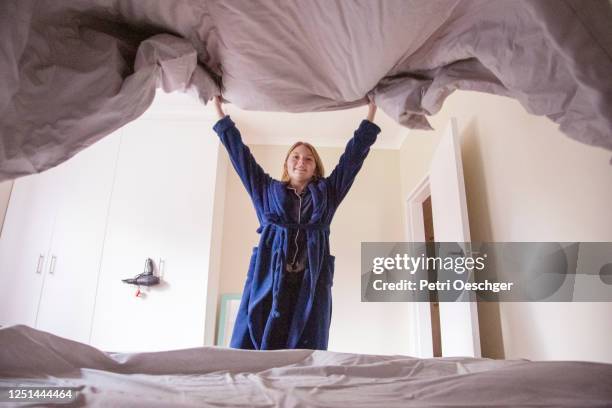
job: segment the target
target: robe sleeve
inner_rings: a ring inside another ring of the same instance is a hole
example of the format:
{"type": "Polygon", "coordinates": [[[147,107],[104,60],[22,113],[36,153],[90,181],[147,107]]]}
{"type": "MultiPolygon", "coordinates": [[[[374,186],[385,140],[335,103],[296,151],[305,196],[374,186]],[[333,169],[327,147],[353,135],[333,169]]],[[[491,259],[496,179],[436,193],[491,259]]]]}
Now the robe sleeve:
{"type": "Polygon", "coordinates": [[[214,125],[213,129],[218,135],[220,140],[227,150],[231,162],[239,176],[248,193],[254,202],[256,207],[262,203],[263,196],[265,189],[271,178],[256,161],[249,148],[243,142],[239,131],[229,116],[225,116],[214,125]]]}
{"type": "Polygon", "coordinates": [[[328,178],[328,184],[333,191],[335,200],[335,205],[338,206],[348,192],[354,180],[369,152],[371,145],[376,141],[378,133],[382,130],[375,124],[367,120],[363,120],[346,147],[344,152],[340,158],[338,163],[328,178]]]}

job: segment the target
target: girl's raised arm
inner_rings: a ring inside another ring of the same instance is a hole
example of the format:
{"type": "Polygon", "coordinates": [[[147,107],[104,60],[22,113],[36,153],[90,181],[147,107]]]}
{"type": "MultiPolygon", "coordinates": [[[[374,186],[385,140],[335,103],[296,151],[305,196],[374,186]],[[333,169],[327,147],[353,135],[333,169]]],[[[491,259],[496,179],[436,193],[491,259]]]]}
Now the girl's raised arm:
{"type": "Polygon", "coordinates": [[[218,135],[222,143],[225,147],[229,155],[232,164],[253,201],[261,203],[265,189],[271,178],[261,167],[256,161],[249,149],[243,142],[239,131],[229,116],[225,115],[220,105],[220,98],[215,96],[215,106],[218,115],[221,119],[214,125],[213,129],[218,135]]]}
{"type": "Polygon", "coordinates": [[[349,190],[354,180],[369,152],[371,146],[376,140],[378,134],[381,130],[377,125],[372,122],[376,111],[376,105],[371,101],[369,108],[368,119],[362,121],[359,127],[355,132],[353,137],[348,143],[337,165],[328,178],[328,182],[334,193],[334,197],[335,205],[338,206],[349,190]]]}

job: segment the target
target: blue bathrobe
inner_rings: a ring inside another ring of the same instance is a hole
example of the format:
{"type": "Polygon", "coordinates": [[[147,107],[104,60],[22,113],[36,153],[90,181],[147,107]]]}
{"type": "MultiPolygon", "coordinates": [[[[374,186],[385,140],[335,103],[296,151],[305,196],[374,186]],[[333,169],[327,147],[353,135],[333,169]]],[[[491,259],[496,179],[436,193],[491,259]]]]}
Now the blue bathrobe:
{"type": "Polygon", "coordinates": [[[230,345],[234,348],[264,350],[270,349],[275,322],[285,310],[278,292],[284,287],[286,256],[288,252],[288,236],[291,230],[299,228],[307,234],[307,253],[308,261],[288,333],[286,348],[327,349],[332,308],[331,293],[334,271],[334,259],[329,250],[329,240],[330,224],[338,206],[349,190],[380,130],[374,123],[363,120],[348,144],[336,167],[328,177],[310,182],[307,187],[311,195],[313,208],[309,219],[302,219],[300,223],[290,217],[288,190],[286,184],[272,178],[258,165],[247,146],[242,142],[241,135],[230,117],[226,116],[215,124],[214,128],[227,150],[232,163],[253,202],[260,225],[257,231],[260,235],[259,244],[254,248],[230,345]]]}

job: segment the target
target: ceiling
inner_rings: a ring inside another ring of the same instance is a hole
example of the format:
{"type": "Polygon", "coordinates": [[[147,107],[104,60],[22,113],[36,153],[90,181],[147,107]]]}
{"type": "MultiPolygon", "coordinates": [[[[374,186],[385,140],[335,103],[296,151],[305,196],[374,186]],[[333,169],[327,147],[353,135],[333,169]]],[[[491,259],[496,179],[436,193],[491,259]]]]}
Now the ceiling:
{"type": "MultiPolygon", "coordinates": [[[[230,115],[240,130],[244,141],[249,144],[289,145],[299,140],[309,142],[316,146],[327,147],[344,147],[361,121],[366,117],[368,108],[365,106],[353,109],[325,112],[303,113],[263,112],[242,110],[230,104],[225,104],[224,108],[226,113],[230,115]]],[[[193,96],[179,93],[167,94],[158,90],[154,102],[142,118],[159,118],[193,120],[197,118],[215,116],[213,108],[211,104],[204,106],[193,96]]],[[[397,124],[378,109],[375,121],[382,131],[374,147],[381,149],[399,149],[409,130],[397,124]]]]}

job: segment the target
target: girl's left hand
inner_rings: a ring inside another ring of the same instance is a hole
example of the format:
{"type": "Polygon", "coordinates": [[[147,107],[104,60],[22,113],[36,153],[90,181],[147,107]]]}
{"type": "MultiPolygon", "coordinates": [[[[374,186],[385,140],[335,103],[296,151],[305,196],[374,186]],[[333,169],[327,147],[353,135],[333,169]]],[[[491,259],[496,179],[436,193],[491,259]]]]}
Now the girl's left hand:
{"type": "Polygon", "coordinates": [[[370,99],[369,108],[367,119],[368,121],[373,122],[374,122],[375,115],[376,113],[377,107],[373,99],[370,99]]]}
{"type": "Polygon", "coordinates": [[[221,119],[225,117],[226,116],[223,110],[221,97],[219,96],[214,96],[213,99],[215,110],[219,119],[221,119]]]}

